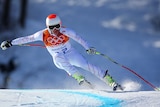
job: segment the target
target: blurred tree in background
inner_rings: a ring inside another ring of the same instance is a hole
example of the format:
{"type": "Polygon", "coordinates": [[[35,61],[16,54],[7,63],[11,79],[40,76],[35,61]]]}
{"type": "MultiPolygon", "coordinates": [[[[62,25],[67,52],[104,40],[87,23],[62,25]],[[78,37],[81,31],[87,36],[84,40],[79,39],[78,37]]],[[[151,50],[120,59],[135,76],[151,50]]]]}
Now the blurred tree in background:
{"type": "Polygon", "coordinates": [[[152,25],[154,30],[159,32],[160,30],[160,0],[153,0],[151,6],[152,4],[152,16],[150,20],[150,21],[152,25]]]}
{"type": "Polygon", "coordinates": [[[0,17],[0,29],[1,29],[0,31],[7,29],[8,30],[13,30],[13,29],[15,26],[16,24],[16,26],[19,25],[23,28],[25,27],[25,22],[27,14],[27,8],[28,0],[18,0],[21,1],[16,3],[17,5],[11,5],[13,4],[12,2],[14,1],[10,0],[1,0],[0,3],[1,7],[0,12],[1,19],[0,17]],[[15,6],[16,7],[18,4],[20,8],[21,9],[17,10],[19,14],[19,15],[18,19],[14,18],[17,17],[10,14],[13,14],[15,13],[15,11],[11,11],[11,7],[15,8],[13,7],[15,6]],[[13,24],[14,22],[14,27],[12,26],[13,24]]]}
{"type": "MultiPolygon", "coordinates": [[[[0,0],[0,43],[5,40],[12,40],[18,34],[15,34],[15,32],[17,33],[19,29],[19,27],[21,28],[25,28],[25,23],[27,15],[27,8],[28,0],[0,0]]],[[[0,85],[0,88],[7,89],[9,84],[11,75],[15,70],[17,67],[16,63],[15,62],[16,58],[14,54],[15,50],[14,49],[12,50],[8,50],[8,54],[7,55],[4,51],[0,50],[1,54],[1,57],[5,57],[2,59],[4,60],[0,59],[0,74],[2,78],[2,81],[0,85]],[[10,51],[12,52],[9,52],[10,51]]]]}
{"type": "Polygon", "coordinates": [[[0,87],[2,89],[7,89],[8,87],[8,85],[10,78],[11,75],[17,67],[17,65],[15,61],[15,58],[13,57],[6,63],[0,63],[0,72],[3,76],[3,81],[0,87]]]}
{"type": "Polygon", "coordinates": [[[7,27],[9,27],[9,19],[10,9],[11,5],[10,7],[11,1],[9,0],[5,0],[3,4],[3,8],[2,15],[1,14],[2,18],[1,20],[2,26],[7,27]]]}
{"type": "Polygon", "coordinates": [[[20,0],[21,2],[21,6],[20,15],[19,22],[22,28],[23,27],[24,28],[25,27],[25,23],[27,11],[26,12],[27,8],[27,0],[20,0]]]}

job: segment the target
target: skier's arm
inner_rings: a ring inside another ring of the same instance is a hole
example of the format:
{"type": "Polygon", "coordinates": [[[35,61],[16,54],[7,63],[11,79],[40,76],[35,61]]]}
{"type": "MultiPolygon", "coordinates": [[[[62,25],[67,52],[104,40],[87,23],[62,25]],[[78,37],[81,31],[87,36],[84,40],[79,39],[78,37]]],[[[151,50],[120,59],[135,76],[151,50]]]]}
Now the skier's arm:
{"type": "Polygon", "coordinates": [[[68,29],[64,29],[63,31],[62,29],[62,33],[66,35],[74,40],[83,46],[86,50],[88,54],[95,54],[96,50],[94,47],[89,46],[89,44],[87,43],[88,42],[83,39],[81,38],[83,37],[81,37],[72,30],[68,29]]]}
{"type": "Polygon", "coordinates": [[[3,41],[1,44],[2,51],[3,50],[5,50],[10,47],[14,45],[18,45],[27,43],[36,41],[41,40],[42,40],[42,32],[44,31],[39,31],[35,33],[35,34],[24,37],[22,37],[15,39],[11,41],[3,41]]]}
{"type": "Polygon", "coordinates": [[[11,44],[14,45],[18,45],[27,43],[37,41],[42,40],[42,36],[40,35],[42,35],[42,31],[39,31],[35,33],[35,34],[23,37],[18,38],[11,41],[11,44]]]}
{"type": "Polygon", "coordinates": [[[62,30],[62,33],[66,35],[74,40],[83,46],[86,50],[89,49],[90,46],[89,45],[84,39],[81,38],[83,37],[81,37],[72,30],[67,28],[66,28],[62,30]]]}

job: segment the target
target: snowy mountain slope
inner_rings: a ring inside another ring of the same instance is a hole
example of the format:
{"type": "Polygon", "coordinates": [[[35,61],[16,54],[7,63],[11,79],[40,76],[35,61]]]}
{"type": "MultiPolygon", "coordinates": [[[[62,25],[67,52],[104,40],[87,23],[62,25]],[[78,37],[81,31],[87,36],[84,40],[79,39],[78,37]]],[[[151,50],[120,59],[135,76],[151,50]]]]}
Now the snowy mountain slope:
{"type": "Polygon", "coordinates": [[[144,106],[149,107],[159,107],[160,103],[159,101],[160,97],[160,93],[155,91],[149,91],[129,92],[116,92],[118,93],[96,90],[52,90],[54,89],[46,90],[48,89],[42,90],[36,89],[34,90],[0,90],[0,102],[3,107],[140,107],[144,106]]]}
{"type": "MultiPolygon", "coordinates": [[[[159,53],[160,55],[160,47],[159,43],[160,39],[159,33],[155,32],[150,24],[149,19],[157,12],[153,10],[156,8],[151,6],[153,0],[133,0],[110,0],[58,0],[35,0],[33,1],[29,0],[28,11],[27,24],[25,29],[18,29],[12,33],[9,32],[3,33],[12,37],[10,38],[16,37],[25,36],[33,33],[41,29],[45,28],[45,19],[48,14],[53,13],[58,13],[62,20],[62,24],[73,29],[78,33],[92,45],[97,48],[97,50],[109,56],[119,62],[134,70],[156,86],[160,86],[159,70],[160,68],[159,64],[160,58],[159,53]]],[[[76,82],[63,71],[56,68],[53,63],[52,59],[45,49],[34,47],[20,47],[16,46],[18,47],[13,47],[5,51],[0,50],[0,61],[4,63],[8,61],[12,56],[15,56],[18,63],[18,67],[11,76],[10,79],[8,88],[46,88],[63,89],[67,88],[72,89],[77,89],[81,88],[76,82]]],[[[77,48],[90,62],[99,66],[104,70],[109,69],[110,74],[120,83],[127,81],[135,81],[141,86],[138,90],[152,90],[149,86],[129,72],[122,69],[118,66],[103,58],[98,56],[90,56],[86,54],[84,49],[73,41],[71,41],[75,48],[77,48]]],[[[96,85],[97,89],[108,89],[108,86],[91,74],[81,69],[79,70],[83,72],[87,79],[96,85]]],[[[20,2],[18,0],[13,0],[15,6],[20,2]]],[[[2,85],[2,79],[3,75],[1,74],[1,79],[0,81],[2,85]]]]}

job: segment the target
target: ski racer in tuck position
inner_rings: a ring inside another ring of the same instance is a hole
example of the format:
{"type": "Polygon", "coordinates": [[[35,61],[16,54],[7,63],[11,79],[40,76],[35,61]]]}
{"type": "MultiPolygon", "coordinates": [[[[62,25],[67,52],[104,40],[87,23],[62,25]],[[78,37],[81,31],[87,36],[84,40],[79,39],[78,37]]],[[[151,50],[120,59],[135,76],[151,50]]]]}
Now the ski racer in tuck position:
{"type": "Polygon", "coordinates": [[[3,50],[5,50],[10,47],[14,45],[18,45],[25,44],[30,42],[39,41],[43,41],[48,51],[52,57],[55,65],[57,67],[64,70],[80,84],[78,85],[81,85],[85,83],[89,83],[82,74],[82,73],[79,72],[76,67],[79,67],[87,71],[89,71],[105,82],[107,84],[115,91],[118,89],[122,89],[120,85],[108,74],[108,70],[102,70],[98,67],[90,63],[79,53],[71,46],[70,41],[69,43],[70,38],[74,40],[83,46],[88,54],[94,54],[96,53],[96,49],[92,47],[83,39],[72,30],[68,28],[63,27],[60,18],[55,14],[50,14],[46,19],[46,26],[48,27],[35,33],[31,35],[14,39],[15,40],[7,41],[3,41],[1,44],[2,51],[3,50]]]}

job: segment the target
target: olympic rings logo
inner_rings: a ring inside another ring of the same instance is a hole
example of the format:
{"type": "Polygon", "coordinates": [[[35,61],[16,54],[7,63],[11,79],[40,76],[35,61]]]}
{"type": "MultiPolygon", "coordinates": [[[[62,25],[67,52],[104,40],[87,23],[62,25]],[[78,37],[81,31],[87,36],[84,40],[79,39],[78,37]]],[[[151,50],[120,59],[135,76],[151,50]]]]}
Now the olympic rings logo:
{"type": "Polygon", "coordinates": [[[61,35],[59,36],[51,36],[47,38],[47,42],[51,44],[51,45],[55,45],[60,44],[66,41],[64,40],[66,39],[65,36],[61,35]]]}

